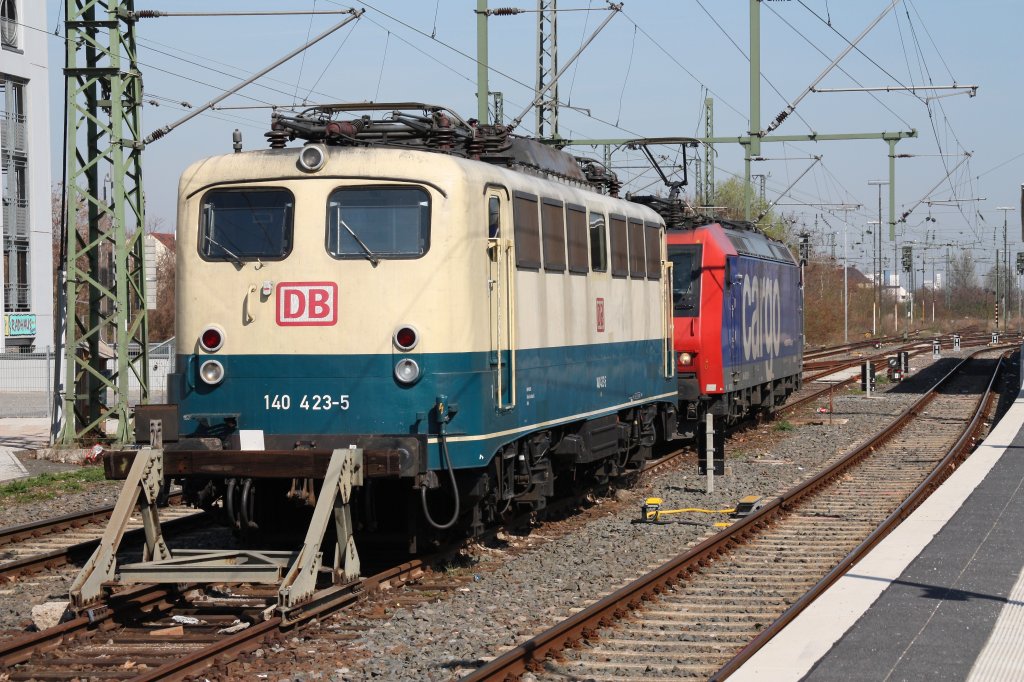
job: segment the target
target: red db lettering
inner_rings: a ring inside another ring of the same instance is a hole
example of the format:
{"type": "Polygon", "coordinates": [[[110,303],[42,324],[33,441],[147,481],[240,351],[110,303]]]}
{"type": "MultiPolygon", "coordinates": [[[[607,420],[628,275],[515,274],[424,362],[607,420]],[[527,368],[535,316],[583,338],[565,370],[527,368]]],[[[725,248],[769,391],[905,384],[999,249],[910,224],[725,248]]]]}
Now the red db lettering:
{"type": "Polygon", "coordinates": [[[279,326],[330,326],[336,324],[338,291],[337,284],[333,282],[283,282],[277,285],[277,312],[276,321],[279,326]]]}

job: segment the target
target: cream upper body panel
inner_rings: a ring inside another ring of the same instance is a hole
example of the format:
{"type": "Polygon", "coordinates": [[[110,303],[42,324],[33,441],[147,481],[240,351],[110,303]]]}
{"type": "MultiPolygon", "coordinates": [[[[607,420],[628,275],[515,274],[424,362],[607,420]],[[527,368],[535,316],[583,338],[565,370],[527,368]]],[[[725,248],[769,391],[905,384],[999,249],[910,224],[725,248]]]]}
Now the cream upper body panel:
{"type": "MultiPolygon", "coordinates": [[[[188,353],[205,327],[213,324],[224,330],[224,354],[386,354],[394,352],[392,338],[397,326],[413,325],[421,338],[413,353],[483,352],[491,348],[490,315],[491,266],[487,246],[487,186],[503,188],[501,194],[523,191],[581,205],[605,213],[626,213],[624,201],[488,164],[437,153],[389,148],[326,147],[326,164],[316,173],[301,172],[296,163],[300,147],[211,157],[193,164],[183,174],[179,183],[177,319],[179,349],[188,353]],[[376,267],[366,258],[336,259],[326,249],[328,195],[340,187],[411,185],[428,193],[431,208],[429,246],[421,258],[381,258],[376,267]],[[295,207],[291,250],[284,259],[234,263],[229,260],[205,261],[200,255],[200,215],[203,198],[209,190],[242,187],[283,188],[293,193],[295,207]],[[281,326],[276,310],[281,283],[320,283],[336,283],[336,317],[332,324],[313,326],[281,326]]],[[[515,277],[517,347],[524,348],[600,343],[658,338],[661,321],[657,300],[661,281],[614,279],[607,273],[551,273],[516,271],[515,277]],[[595,299],[604,299],[606,324],[604,332],[595,331],[595,299]]],[[[656,213],[640,205],[628,205],[628,216],[661,223],[656,213]]],[[[512,236],[511,203],[503,211],[503,231],[512,236]]]]}

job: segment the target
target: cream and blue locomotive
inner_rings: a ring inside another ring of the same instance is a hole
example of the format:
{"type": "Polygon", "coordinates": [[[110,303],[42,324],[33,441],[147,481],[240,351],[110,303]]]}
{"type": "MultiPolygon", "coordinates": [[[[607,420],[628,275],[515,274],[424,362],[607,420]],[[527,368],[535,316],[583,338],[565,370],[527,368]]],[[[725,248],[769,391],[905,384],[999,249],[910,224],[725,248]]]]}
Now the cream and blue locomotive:
{"type": "Polygon", "coordinates": [[[605,480],[640,467],[656,441],[676,433],[676,397],[671,280],[661,216],[647,207],[618,198],[615,178],[599,165],[428,105],[337,105],[274,118],[269,149],[206,158],[187,169],[180,180],[177,240],[177,360],[169,385],[178,434],[165,448],[194,452],[246,451],[253,478],[235,470],[229,476],[184,478],[187,492],[201,506],[221,499],[236,526],[252,528],[273,523],[286,501],[315,497],[316,480],[289,477],[285,456],[359,446],[363,452],[366,481],[355,507],[363,536],[392,531],[412,537],[453,526],[477,530],[509,510],[540,509],[554,496],[586,479],[605,480]],[[277,478],[260,468],[272,460],[277,478]]]}

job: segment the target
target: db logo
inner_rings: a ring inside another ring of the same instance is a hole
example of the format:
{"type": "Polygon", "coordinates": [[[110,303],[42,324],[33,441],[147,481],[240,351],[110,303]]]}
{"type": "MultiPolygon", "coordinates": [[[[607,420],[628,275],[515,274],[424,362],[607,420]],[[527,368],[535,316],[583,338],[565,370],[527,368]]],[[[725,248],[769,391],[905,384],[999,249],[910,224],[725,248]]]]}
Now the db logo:
{"type": "Polygon", "coordinates": [[[282,326],[331,326],[337,323],[337,284],[333,282],[282,282],[277,287],[277,325],[282,326]]]}

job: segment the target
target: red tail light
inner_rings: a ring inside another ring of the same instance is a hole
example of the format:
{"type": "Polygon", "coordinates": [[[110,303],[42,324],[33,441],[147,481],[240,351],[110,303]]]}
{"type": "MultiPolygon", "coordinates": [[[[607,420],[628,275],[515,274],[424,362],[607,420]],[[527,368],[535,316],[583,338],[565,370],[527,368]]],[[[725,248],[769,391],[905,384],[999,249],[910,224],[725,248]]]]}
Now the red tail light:
{"type": "Polygon", "coordinates": [[[415,347],[418,341],[418,334],[415,328],[410,326],[402,326],[395,331],[393,339],[394,344],[399,350],[408,351],[415,347]]]}
{"type": "Polygon", "coordinates": [[[221,348],[223,344],[223,333],[219,328],[211,326],[204,329],[200,336],[199,343],[201,348],[207,352],[215,352],[221,348]]]}

